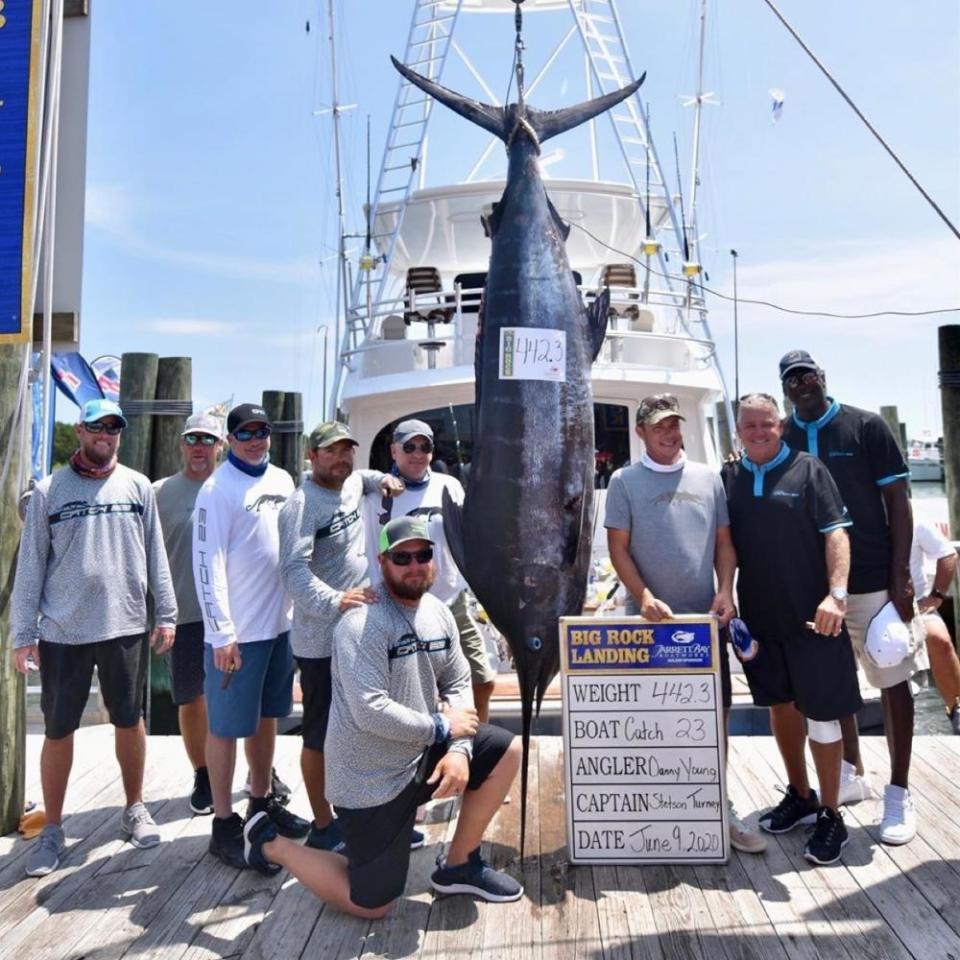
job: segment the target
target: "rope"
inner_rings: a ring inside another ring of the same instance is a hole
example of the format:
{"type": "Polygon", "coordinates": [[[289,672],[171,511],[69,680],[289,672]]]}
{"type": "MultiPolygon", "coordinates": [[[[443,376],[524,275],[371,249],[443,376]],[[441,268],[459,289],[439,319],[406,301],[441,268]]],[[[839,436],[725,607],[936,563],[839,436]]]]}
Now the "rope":
{"type": "Polygon", "coordinates": [[[191,400],[156,399],[151,400],[143,399],[127,399],[122,401],[121,406],[125,416],[176,416],[180,417],[189,416],[193,413],[193,404],[191,400]]]}
{"type": "Polygon", "coordinates": [[[960,370],[952,370],[948,371],[938,371],[938,384],[941,389],[946,387],[953,388],[960,388],[960,370]]]}
{"type": "Polygon", "coordinates": [[[302,420],[280,420],[278,421],[272,421],[272,428],[274,433],[281,433],[302,434],[304,430],[304,424],[302,420]]]}

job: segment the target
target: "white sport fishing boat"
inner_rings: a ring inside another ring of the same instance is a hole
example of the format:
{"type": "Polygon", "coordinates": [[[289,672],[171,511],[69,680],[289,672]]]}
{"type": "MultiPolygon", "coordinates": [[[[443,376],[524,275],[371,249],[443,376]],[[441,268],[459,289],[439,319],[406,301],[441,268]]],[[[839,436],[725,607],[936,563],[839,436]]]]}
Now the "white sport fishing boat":
{"type": "Polygon", "coordinates": [[[911,482],[941,482],[944,478],[942,450],[937,443],[929,439],[911,441],[908,445],[907,451],[911,482]]]}

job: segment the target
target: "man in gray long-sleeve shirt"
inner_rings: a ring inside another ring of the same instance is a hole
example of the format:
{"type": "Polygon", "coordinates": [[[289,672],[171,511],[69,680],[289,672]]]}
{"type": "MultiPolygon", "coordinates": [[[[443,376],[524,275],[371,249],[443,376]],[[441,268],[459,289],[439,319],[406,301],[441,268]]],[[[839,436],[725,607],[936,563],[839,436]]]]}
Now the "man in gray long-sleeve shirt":
{"type": "Polygon", "coordinates": [[[80,446],[67,467],[40,481],[32,494],[22,537],[12,601],[11,626],[17,669],[26,674],[31,659],[40,666],[46,739],[41,754],[41,776],[47,822],[25,867],[30,876],[44,876],[57,868],[63,849],[62,808],[72,762],[73,738],[89,694],[93,668],[97,667],[100,689],[115,730],[116,752],[127,798],[120,827],[135,846],[146,847],[159,843],[160,835],[141,799],[146,739],[140,713],[150,645],[163,654],[173,642],[177,608],[152,489],[148,478],[117,463],[116,454],[125,421],[120,407],[105,399],[86,403],[76,430],[80,446]],[[154,598],[154,625],[148,622],[147,589],[154,598]]]}
{"type": "Polygon", "coordinates": [[[484,832],[514,780],[520,761],[519,743],[505,730],[478,723],[472,699],[470,669],[457,641],[455,620],[447,607],[428,592],[433,580],[433,542],[421,518],[399,517],[384,526],[379,544],[384,591],[379,603],[350,610],[341,619],[334,633],[332,666],[333,698],[327,750],[330,758],[328,793],[337,810],[345,841],[345,855],[303,848],[278,836],[268,817],[253,816],[245,828],[246,861],[267,875],[285,867],[320,898],[349,913],[372,920],[384,916],[404,890],[410,857],[409,837],[418,805],[430,798],[464,795],[457,825],[446,859],[440,857],[430,883],[440,893],[470,893],[492,902],[516,901],[524,890],[512,876],[491,869],[480,857],[479,847],[484,832]]]}
{"type": "Polygon", "coordinates": [[[378,491],[384,496],[393,496],[405,489],[401,480],[377,471],[354,471],[354,458],[357,442],[345,425],[334,420],[321,423],[310,433],[308,454],[312,473],[285,503],[279,515],[281,579],[294,604],[290,643],[300,668],[303,704],[301,768],[314,818],[306,845],[330,851],[342,845],[339,828],[325,795],[324,747],[331,697],[330,662],[333,631],[343,612],[377,599],[370,587],[360,506],[363,494],[378,491]]]}

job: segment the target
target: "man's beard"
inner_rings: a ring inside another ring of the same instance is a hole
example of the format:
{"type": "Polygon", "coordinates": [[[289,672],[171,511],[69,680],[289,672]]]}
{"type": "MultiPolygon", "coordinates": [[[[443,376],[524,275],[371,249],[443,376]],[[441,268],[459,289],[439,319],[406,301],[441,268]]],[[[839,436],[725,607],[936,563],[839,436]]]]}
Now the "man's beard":
{"type": "Polygon", "coordinates": [[[106,455],[96,450],[93,443],[81,445],[82,454],[84,458],[91,464],[99,467],[108,465],[113,460],[117,453],[116,448],[106,455]]]}
{"type": "Polygon", "coordinates": [[[384,567],[383,574],[384,582],[393,594],[400,599],[417,601],[428,592],[436,579],[432,563],[428,572],[420,583],[416,584],[407,583],[384,567]]]}

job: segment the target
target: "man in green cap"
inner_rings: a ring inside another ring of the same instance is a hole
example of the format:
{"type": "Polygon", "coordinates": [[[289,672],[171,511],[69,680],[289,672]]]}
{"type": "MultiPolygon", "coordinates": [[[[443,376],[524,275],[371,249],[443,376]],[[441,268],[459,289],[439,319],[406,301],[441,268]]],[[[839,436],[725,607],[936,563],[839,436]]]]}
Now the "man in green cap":
{"type": "Polygon", "coordinates": [[[357,442],[345,424],[326,420],[315,427],[308,442],[311,473],[285,503],[279,515],[281,576],[285,588],[294,600],[291,646],[300,668],[303,707],[301,767],[314,818],[306,845],[325,850],[337,849],[342,843],[338,824],[325,797],[324,745],[331,699],[330,674],[331,642],[334,628],[343,613],[353,607],[373,602],[377,597],[370,587],[360,506],[363,495],[372,492],[391,497],[403,491],[403,482],[396,478],[373,470],[353,471],[357,442]]]}

